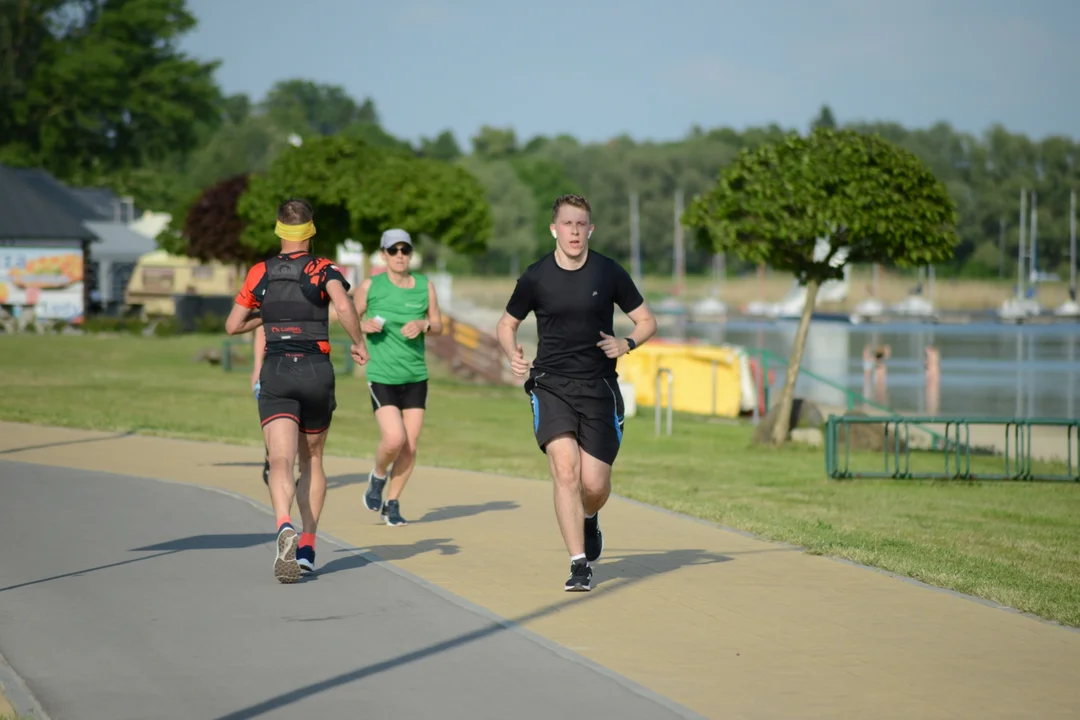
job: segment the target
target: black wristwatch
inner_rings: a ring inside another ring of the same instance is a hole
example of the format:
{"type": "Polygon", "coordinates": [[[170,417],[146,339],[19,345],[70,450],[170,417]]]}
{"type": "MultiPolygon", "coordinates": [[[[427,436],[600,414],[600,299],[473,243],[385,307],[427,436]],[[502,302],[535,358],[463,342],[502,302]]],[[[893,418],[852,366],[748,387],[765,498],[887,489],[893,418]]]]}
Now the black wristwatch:
{"type": "Polygon", "coordinates": [[[631,337],[624,338],[628,344],[628,352],[633,351],[637,346],[635,341],[631,337]]]}

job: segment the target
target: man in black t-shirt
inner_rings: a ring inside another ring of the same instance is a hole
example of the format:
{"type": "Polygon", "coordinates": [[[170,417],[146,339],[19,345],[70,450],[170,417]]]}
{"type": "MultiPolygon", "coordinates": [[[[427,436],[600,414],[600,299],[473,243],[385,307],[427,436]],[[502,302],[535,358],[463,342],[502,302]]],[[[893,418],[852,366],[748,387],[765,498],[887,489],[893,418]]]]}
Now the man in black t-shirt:
{"type": "Polygon", "coordinates": [[[556,514],[571,561],[570,576],[565,584],[565,591],[590,591],[593,562],[602,555],[603,541],[597,514],[611,494],[611,469],[621,445],[624,423],[624,407],[617,381],[617,358],[653,337],[657,324],[629,274],[616,261],[587,248],[593,229],[590,204],[580,195],[564,195],[554,202],[551,232],[556,241],[555,250],[527,268],[520,277],[497,328],[498,339],[517,376],[529,376],[524,386],[531,400],[534,433],[540,449],[547,454],[554,483],[556,514]],[[531,310],[536,316],[539,341],[538,354],[531,367],[516,339],[516,330],[531,310]],[[613,316],[616,303],[635,324],[628,338],[613,337],[613,316]]]}

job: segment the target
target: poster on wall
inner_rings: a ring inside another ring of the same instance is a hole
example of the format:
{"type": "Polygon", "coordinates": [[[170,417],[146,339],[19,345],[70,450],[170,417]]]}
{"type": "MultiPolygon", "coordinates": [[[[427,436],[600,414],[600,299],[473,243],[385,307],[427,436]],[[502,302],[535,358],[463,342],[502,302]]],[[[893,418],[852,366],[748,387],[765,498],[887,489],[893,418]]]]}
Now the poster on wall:
{"type": "Polygon", "coordinates": [[[18,313],[32,310],[37,318],[76,323],[82,322],[84,310],[83,305],[84,291],[83,279],[84,271],[82,250],[77,248],[17,247],[0,247],[0,305],[14,307],[18,313]]]}

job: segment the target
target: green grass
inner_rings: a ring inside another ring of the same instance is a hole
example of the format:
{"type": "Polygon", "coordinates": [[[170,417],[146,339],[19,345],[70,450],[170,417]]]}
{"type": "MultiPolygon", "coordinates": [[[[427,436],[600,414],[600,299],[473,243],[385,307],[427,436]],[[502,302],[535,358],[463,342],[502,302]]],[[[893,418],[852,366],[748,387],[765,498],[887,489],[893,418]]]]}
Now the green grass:
{"type": "MultiPolygon", "coordinates": [[[[1067,483],[964,482],[871,480],[831,481],[825,477],[821,449],[793,446],[774,452],[751,447],[749,426],[676,415],[673,437],[655,437],[649,412],[627,421],[626,443],[615,469],[615,493],[806,548],[810,552],[838,556],[981,597],[1071,625],[1080,627],[1080,487],[1067,483]]],[[[200,348],[219,347],[219,337],[158,338],[85,336],[0,336],[0,366],[4,387],[0,419],[103,430],[137,430],[147,433],[261,446],[247,366],[230,373],[191,360],[200,348]]],[[[420,463],[547,479],[546,461],[533,442],[528,404],[521,388],[480,386],[457,382],[434,368],[420,463]]],[[[378,436],[362,378],[341,377],[338,386],[338,409],[328,444],[330,454],[371,457],[378,436]]],[[[852,455],[861,467],[881,467],[881,455],[852,455]]],[[[989,458],[976,458],[977,464],[1001,463],[989,458]]]]}

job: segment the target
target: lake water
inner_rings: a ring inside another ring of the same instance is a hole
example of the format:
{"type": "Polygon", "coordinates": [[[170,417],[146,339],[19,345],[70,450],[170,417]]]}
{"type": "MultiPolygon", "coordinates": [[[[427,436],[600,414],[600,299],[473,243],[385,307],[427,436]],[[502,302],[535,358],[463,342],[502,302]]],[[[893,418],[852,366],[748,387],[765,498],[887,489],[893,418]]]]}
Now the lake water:
{"type": "MultiPolygon", "coordinates": [[[[1076,418],[1080,408],[1080,324],[1072,322],[1049,325],[1009,325],[990,323],[962,325],[933,325],[914,323],[848,325],[840,322],[814,321],[811,326],[801,367],[856,392],[863,392],[863,347],[889,345],[892,353],[888,362],[888,406],[902,412],[925,413],[924,349],[931,344],[940,352],[940,414],[1056,418],[1076,418]]],[[[698,339],[716,344],[725,343],[769,350],[788,359],[797,325],[796,321],[739,319],[720,323],[663,323],[659,334],[666,339],[698,339]]],[[[796,392],[824,404],[844,406],[846,393],[801,376],[796,392]]],[[[778,366],[773,388],[782,388],[784,367],[778,366]]]]}

